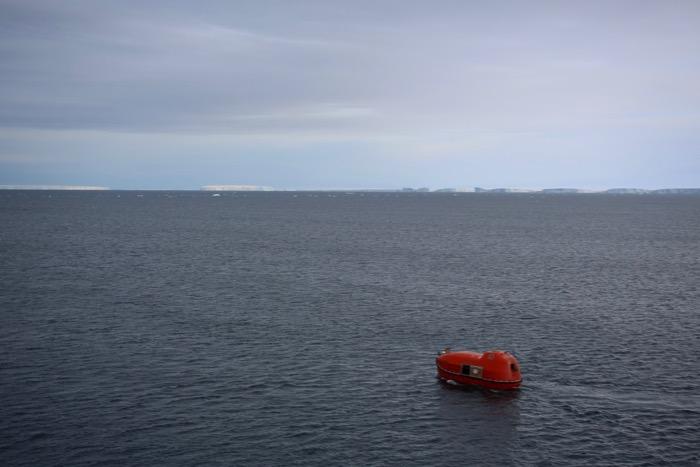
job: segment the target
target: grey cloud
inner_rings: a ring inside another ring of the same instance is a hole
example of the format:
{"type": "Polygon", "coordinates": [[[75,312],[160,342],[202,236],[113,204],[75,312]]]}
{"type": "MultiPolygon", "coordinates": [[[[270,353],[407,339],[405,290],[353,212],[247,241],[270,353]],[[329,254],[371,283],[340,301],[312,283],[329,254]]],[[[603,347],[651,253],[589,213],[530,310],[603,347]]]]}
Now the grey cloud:
{"type": "Polygon", "coordinates": [[[692,114],[700,105],[696,84],[700,79],[700,34],[695,26],[700,15],[697,2],[225,2],[64,2],[5,1],[0,3],[2,35],[0,50],[0,125],[8,127],[134,131],[256,132],[273,131],[409,131],[440,128],[512,131],[627,123],[633,118],[669,122],[669,115],[692,114]]]}
{"type": "MultiPolygon", "coordinates": [[[[92,19],[83,11],[76,17],[56,14],[54,23],[49,20],[53,11],[36,13],[31,5],[22,5],[14,15],[10,13],[2,48],[2,72],[5,77],[1,97],[0,123],[6,126],[49,128],[107,128],[137,130],[201,127],[201,122],[212,124],[227,122],[233,117],[338,100],[341,95],[331,75],[342,71],[348,47],[326,41],[260,33],[203,22],[188,23],[185,17],[147,20],[122,13],[109,17],[98,11],[92,19]]],[[[90,3],[86,8],[100,9],[90,3]]]]}

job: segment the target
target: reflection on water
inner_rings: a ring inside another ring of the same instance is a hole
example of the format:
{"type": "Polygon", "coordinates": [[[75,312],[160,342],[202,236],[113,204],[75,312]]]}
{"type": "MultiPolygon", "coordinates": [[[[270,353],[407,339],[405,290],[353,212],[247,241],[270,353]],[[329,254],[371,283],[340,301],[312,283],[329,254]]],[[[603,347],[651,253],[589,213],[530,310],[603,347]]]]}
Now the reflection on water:
{"type": "Polygon", "coordinates": [[[452,447],[443,454],[452,461],[464,465],[470,463],[511,463],[520,417],[519,391],[492,391],[474,387],[454,385],[437,380],[436,391],[438,400],[437,411],[437,418],[443,426],[443,443],[452,447]],[[455,451],[454,448],[462,446],[461,450],[455,451]],[[493,448],[500,445],[503,449],[493,448]]]}

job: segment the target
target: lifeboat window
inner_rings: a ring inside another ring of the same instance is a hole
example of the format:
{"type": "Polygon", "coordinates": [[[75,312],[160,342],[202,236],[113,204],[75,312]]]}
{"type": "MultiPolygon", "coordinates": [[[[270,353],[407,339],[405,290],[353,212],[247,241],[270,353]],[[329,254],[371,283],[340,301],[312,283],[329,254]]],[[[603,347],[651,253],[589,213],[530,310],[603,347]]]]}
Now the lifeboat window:
{"type": "Polygon", "coordinates": [[[462,368],[462,374],[466,375],[470,375],[471,373],[471,366],[469,365],[463,365],[462,368]]]}
{"type": "Polygon", "coordinates": [[[512,372],[517,372],[519,371],[518,367],[515,363],[511,363],[510,368],[512,372]]]}

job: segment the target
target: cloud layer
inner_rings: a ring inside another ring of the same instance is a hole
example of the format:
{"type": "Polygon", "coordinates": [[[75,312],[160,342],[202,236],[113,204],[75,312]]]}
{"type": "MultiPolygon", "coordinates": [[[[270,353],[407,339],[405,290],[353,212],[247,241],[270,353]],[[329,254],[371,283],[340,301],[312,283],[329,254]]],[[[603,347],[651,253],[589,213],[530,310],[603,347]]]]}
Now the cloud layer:
{"type": "MultiPolygon", "coordinates": [[[[39,179],[86,153],[100,152],[103,164],[127,168],[169,154],[185,168],[194,163],[182,150],[172,150],[173,137],[181,142],[178,147],[200,147],[195,157],[215,174],[227,166],[222,157],[234,168],[254,148],[257,155],[233,181],[181,177],[180,185],[228,182],[311,186],[319,180],[299,176],[296,182],[274,172],[290,158],[308,171],[323,166],[325,179],[357,185],[386,184],[394,178],[381,167],[399,166],[400,184],[427,177],[423,183],[449,183],[458,172],[464,182],[495,181],[499,171],[503,182],[523,185],[575,181],[572,169],[588,174],[579,181],[587,185],[625,181],[623,174],[637,173],[629,182],[656,185],[700,183],[686,171],[698,167],[700,118],[700,3],[696,2],[566,2],[320,2],[134,2],[84,1],[42,2],[0,0],[0,161],[15,184],[36,173],[39,179]],[[105,149],[101,141],[129,147],[127,154],[105,149]],[[347,179],[349,161],[357,161],[357,177],[347,179]],[[145,134],[149,144],[136,144],[130,134],[145,134]],[[314,152],[322,152],[338,164],[319,162],[314,152]],[[601,163],[609,175],[594,177],[601,163]],[[67,147],[59,133],[73,135],[67,147]],[[53,141],[55,148],[50,158],[45,151],[53,141]]],[[[98,178],[96,160],[81,161],[77,177],[98,178]]]]}

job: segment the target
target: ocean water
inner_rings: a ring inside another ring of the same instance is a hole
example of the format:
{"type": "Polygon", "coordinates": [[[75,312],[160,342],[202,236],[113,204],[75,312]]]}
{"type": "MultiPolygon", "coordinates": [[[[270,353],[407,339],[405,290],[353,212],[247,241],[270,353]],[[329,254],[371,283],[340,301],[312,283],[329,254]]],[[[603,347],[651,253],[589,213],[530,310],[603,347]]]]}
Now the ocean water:
{"type": "Polygon", "coordinates": [[[219,197],[197,192],[6,192],[0,192],[0,463],[4,465],[509,465],[699,465],[700,457],[700,196],[660,196],[341,193],[224,193],[219,197]],[[450,386],[435,379],[435,352],[446,346],[481,351],[496,348],[514,351],[520,361],[525,382],[518,392],[502,393],[450,386]]]}

